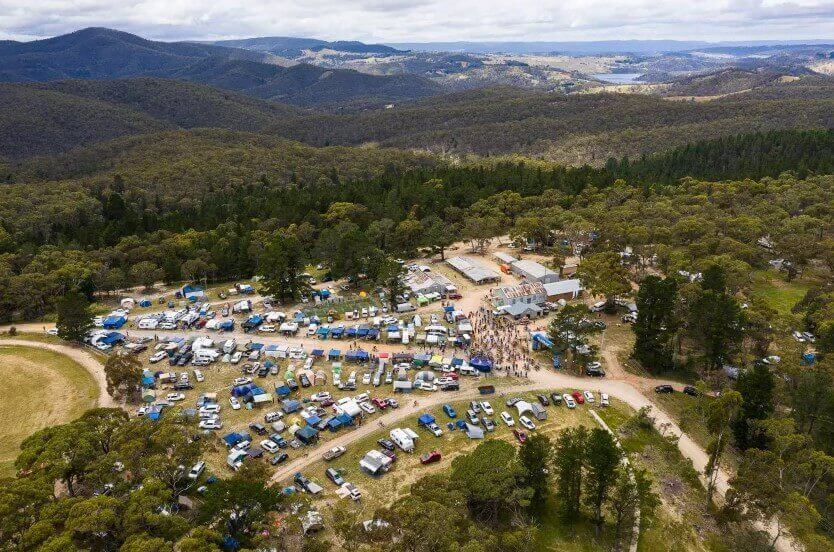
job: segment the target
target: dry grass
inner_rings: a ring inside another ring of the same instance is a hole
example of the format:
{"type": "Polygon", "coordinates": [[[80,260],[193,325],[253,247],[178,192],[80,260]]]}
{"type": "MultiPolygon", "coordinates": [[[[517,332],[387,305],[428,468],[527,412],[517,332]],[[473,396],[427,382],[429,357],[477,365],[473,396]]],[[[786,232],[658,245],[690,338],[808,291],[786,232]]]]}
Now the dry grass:
{"type": "Polygon", "coordinates": [[[0,341],[0,378],[3,382],[0,404],[0,476],[13,475],[13,462],[17,455],[20,443],[31,434],[45,427],[70,421],[95,405],[98,397],[98,386],[84,368],[65,356],[51,351],[25,347],[3,346],[0,341]]]}

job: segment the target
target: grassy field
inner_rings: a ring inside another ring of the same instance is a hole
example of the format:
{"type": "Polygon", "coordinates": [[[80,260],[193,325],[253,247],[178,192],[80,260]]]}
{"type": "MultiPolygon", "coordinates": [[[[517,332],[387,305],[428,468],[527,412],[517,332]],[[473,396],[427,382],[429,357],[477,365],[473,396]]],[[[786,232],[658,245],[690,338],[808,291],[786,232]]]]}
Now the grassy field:
{"type": "Polygon", "coordinates": [[[752,295],[761,299],[770,307],[782,315],[790,315],[792,307],[803,298],[806,292],[812,285],[808,282],[800,279],[788,282],[780,278],[771,272],[765,272],[759,271],[754,276],[751,291],[752,295]]]}
{"type": "Polygon", "coordinates": [[[23,347],[5,346],[0,341],[0,378],[4,383],[0,398],[0,477],[14,475],[12,463],[17,455],[20,443],[33,432],[48,426],[64,423],[77,417],[97,403],[98,391],[96,383],[82,367],[67,357],[51,351],[23,347]]]}

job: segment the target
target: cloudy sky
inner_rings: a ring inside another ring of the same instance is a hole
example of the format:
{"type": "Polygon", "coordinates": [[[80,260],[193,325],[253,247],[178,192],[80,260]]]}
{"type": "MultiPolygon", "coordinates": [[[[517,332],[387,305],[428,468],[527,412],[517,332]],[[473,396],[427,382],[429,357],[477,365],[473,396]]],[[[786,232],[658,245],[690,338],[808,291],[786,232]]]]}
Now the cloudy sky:
{"type": "Polygon", "coordinates": [[[834,0],[342,0],[0,0],[0,38],[23,40],[52,36],[89,26],[104,26],[124,30],[158,40],[235,38],[255,36],[293,36],[385,42],[444,41],[469,40],[555,41],[671,38],[706,40],[791,39],[834,38],[834,0]]]}

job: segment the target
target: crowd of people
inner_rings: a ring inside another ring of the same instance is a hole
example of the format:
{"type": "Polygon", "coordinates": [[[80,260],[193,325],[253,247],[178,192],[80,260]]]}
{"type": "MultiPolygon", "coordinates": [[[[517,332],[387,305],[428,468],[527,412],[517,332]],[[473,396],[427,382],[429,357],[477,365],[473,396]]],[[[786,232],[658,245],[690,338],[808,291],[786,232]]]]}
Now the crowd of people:
{"type": "Polygon", "coordinates": [[[468,313],[474,332],[470,350],[474,354],[481,354],[491,359],[496,370],[506,370],[508,375],[526,377],[531,369],[539,370],[539,366],[529,351],[528,322],[519,323],[507,317],[497,316],[488,308],[481,306],[477,311],[468,313]]]}

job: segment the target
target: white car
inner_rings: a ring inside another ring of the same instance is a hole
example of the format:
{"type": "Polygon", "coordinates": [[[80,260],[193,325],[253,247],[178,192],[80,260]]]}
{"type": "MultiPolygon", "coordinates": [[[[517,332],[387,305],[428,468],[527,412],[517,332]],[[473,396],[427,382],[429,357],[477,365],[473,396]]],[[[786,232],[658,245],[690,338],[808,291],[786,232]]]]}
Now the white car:
{"type": "Polygon", "coordinates": [[[365,385],[369,385],[371,381],[371,375],[370,373],[366,373],[363,375],[362,384],[365,385]]]}
{"type": "Polygon", "coordinates": [[[793,331],[792,334],[795,339],[799,342],[803,342],[803,344],[806,340],[804,336],[801,332],[797,331],[793,331]]]}
{"type": "Polygon", "coordinates": [[[58,335],[58,331],[57,328],[49,328],[51,329],[47,329],[46,332],[47,335],[56,336],[58,335]]]}
{"type": "Polygon", "coordinates": [[[234,386],[239,386],[246,385],[252,383],[252,378],[246,377],[239,377],[234,380],[233,383],[234,386]]]}
{"type": "Polygon", "coordinates": [[[199,461],[193,466],[188,475],[188,478],[192,480],[196,480],[203,472],[205,468],[206,464],[203,460],[199,461]]]}
{"type": "Polygon", "coordinates": [[[571,409],[576,408],[576,402],[572,396],[568,394],[563,394],[563,400],[566,406],[571,409]]]}
{"type": "Polygon", "coordinates": [[[536,425],[526,416],[522,416],[518,419],[522,426],[529,430],[534,430],[536,429],[536,425]]]}
{"type": "Polygon", "coordinates": [[[606,407],[610,405],[609,398],[607,394],[605,393],[601,393],[600,400],[600,406],[606,407]]]}
{"type": "Polygon", "coordinates": [[[200,421],[199,426],[200,429],[217,430],[222,429],[222,424],[219,419],[213,418],[215,419],[205,419],[200,421]]]}
{"type": "Polygon", "coordinates": [[[367,402],[362,402],[358,404],[360,408],[369,414],[372,414],[376,412],[376,408],[374,406],[367,402]]]}
{"type": "Polygon", "coordinates": [[[275,453],[280,450],[279,446],[272,440],[267,439],[260,442],[260,446],[265,450],[271,453],[275,453]]]}
{"type": "Polygon", "coordinates": [[[332,399],[332,395],[328,392],[319,392],[311,395],[310,399],[314,402],[323,402],[332,399]]]}
{"type": "Polygon", "coordinates": [[[205,378],[203,374],[200,370],[194,370],[194,375],[197,382],[202,382],[206,379],[205,378]]]}
{"type": "Polygon", "coordinates": [[[167,354],[163,351],[158,351],[149,358],[149,362],[151,363],[155,363],[160,361],[167,357],[167,354]]]}
{"type": "Polygon", "coordinates": [[[587,403],[591,404],[595,402],[595,398],[592,392],[586,390],[586,391],[583,392],[583,394],[587,403]]]}
{"type": "Polygon", "coordinates": [[[237,410],[241,409],[241,405],[240,402],[237,397],[231,396],[233,397],[230,397],[229,401],[233,410],[237,410]]]}
{"type": "Polygon", "coordinates": [[[235,364],[239,363],[242,359],[242,352],[238,351],[233,354],[232,354],[230,358],[230,363],[235,364]]]}
{"type": "Polygon", "coordinates": [[[511,415],[507,412],[506,411],[502,411],[500,415],[501,418],[508,427],[513,427],[515,423],[514,420],[511,415]]]}
{"type": "Polygon", "coordinates": [[[170,402],[175,402],[180,401],[185,399],[185,395],[181,393],[170,393],[166,396],[166,400],[170,402]]]}
{"type": "Polygon", "coordinates": [[[488,401],[483,401],[480,403],[484,413],[488,415],[493,415],[494,411],[491,405],[488,401]]]}
{"type": "Polygon", "coordinates": [[[273,333],[277,330],[276,329],[274,325],[270,325],[264,324],[266,325],[261,325],[258,330],[259,332],[273,333]]]}

